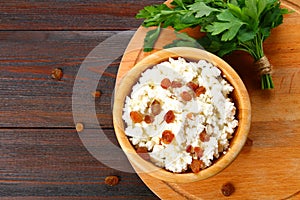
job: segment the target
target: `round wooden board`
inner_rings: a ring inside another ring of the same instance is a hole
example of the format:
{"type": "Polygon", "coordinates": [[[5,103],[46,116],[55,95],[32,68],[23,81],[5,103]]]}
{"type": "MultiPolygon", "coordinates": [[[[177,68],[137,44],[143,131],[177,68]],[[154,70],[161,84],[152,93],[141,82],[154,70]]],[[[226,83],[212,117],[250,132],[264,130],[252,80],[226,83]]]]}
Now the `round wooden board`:
{"type": "MultiPolygon", "coordinates": [[[[264,44],[265,52],[274,67],[273,80],[275,85],[275,89],[268,91],[261,91],[259,81],[253,68],[253,61],[251,57],[245,53],[241,52],[236,52],[231,55],[224,58],[238,73],[244,82],[248,90],[250,96],[252,108],[252,120],[249,138],[254,141],[252,145],[246,145],[236,160],[226,169],[216,176],[205,180],[188,184],[179,184],[163,182],[146,174],[138,174],[147,186],[159,197],[163,199],[300,199],[300,31],[300,2],[297,0],[282,0],[282,6],[296,11],[291,14],[285,15],[284,23],[272,31],[271,37],[266,40],[264,44]],[[231,182],[235,187],[235,192],[229,197],[224,197],[221,193],[221,186],[227,182],[231,182]]],[[[120,64],[117,80],[117,85],[123,75],[139,61],[151,53],[144,53],[142,49],[144,39],[147,29],[140,27],[136,32],[128,46],[120,64]]],[[[173,39],[172,31],[164,30],[160,38],[155,47],[157,50],[173,39]]],[[[197,30],[189,30],[189,33],[193,34],[197,33],[197,30]]]]}

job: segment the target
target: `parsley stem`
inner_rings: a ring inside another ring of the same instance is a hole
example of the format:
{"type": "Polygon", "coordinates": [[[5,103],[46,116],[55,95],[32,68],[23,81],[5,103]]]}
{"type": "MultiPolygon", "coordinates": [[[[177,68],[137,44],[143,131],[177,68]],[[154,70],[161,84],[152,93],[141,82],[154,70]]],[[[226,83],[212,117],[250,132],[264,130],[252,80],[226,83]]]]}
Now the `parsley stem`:
{"type": "MultiPolygon", "coordinates": [[[[264,55],[263,44],[263,40],[262,35],[258,33],[253,40],[249,41],[245,43],[241,43],[239,44],[240,48],[237,49],[242,50],[243,50],[249,53],[254,59],[256,61],[260,60],[264,55]]],[[[274,88],[274,86],[271,75],[269,74],[264,74],[260,76],[261,82],[261,88],[264,89],[270,89],[274,88]]]]}

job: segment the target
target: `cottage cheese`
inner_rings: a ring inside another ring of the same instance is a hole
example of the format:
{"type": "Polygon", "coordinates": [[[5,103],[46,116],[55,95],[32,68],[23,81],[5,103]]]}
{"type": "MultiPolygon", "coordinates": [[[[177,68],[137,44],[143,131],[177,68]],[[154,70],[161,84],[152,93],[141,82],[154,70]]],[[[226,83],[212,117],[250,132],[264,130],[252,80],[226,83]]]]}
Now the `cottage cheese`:
{"type": "Polygon", "coordinates": [[[211,166],[213,161],[218,158],[221,154],[225,153],[229,146],[229,141],[238,125],[238,122],[235,117],[236,109],[234,104],[228,95],[233,91],[233,87],[224,79],[219,69],[211,63],[204,60],[197,62],[188,62],[182,58],[175,59],[169,58],[169,61],[163,62],[143,72],[139,80],[133,87],[131,95],[126,97],[123,115],[122,117],[126,124],[125,132],[134,146],[146,147],[149,152],[151,161],[158,166],[173,172],[184,172],[188,170],[193,160],[196,159],[200,160],[202,164],[201,169],[211,166]],[[196,84],[198,88],[201,86],[205,89],[203,93],[197,94],[193,88],[187,84],[191,82],[196,84]],[[172,120],[168,123],[166,117],[167,111],[172,111],[174,115],[172,120]],[[153,101],[158,102],[158,111],[152,110],[153,101]],[[130,115],[134,112],[138,112],[140,118],[135,119],[130,115]],[[162,133],[166,130],[170,131],[173,137],[168,137],[162,133]],[[180,83],[178,87],[169,86],[173,81],[180,83]],[[162,87],[164,79],[169,81],[166,88],[162,87]],[[201,153],[197,155],[196,148],[201,149],[201,153]],[[182,95],[184,93],[192,99],[186,98],[182,95]],[[150,116],[150,122],[145,119],[150,116]],[[201,139],[201,133],[206,137],[201,139]]]}

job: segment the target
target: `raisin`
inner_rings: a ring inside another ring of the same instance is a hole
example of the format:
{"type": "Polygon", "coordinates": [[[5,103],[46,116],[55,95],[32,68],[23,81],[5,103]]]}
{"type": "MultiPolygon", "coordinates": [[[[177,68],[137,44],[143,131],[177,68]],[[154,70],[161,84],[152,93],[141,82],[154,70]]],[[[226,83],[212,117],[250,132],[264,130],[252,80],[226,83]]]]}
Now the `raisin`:
{"type": "Polygon", "coordinates": [[[186,148],[186,152],[189,153],[191,153],[193,149],[192,145],[188,145],[186,148]]]}
{"type": "Polygon", "coordinates": [[[199,86],[199,85],[191,81],[186,84],[186,85],[194,91],[196,91],[196,90],[199,86]]]}
{"type": "Polygon", "coordinates": [[[203,162],[201,160],[193,159],[191,164],[190,167],[193,173],[197,173],[200,172],[201,167],[203,164],[203,162]]]}
{"type": "Polygon", "coordinates": [[[222,194],[225,196],[230,196],[235,190],[235,189],[232,183],[228,182],[228,183],[223,184],[221,190],[222,194]]]}
{"type": "Polygon", "coordinates": [[[172,81],[171,86],[173,88],[178,88],[182,87],[182,83],[178,81],[172,81]]]}
{"type": "Polygon", "coordinates": [[[153,115],[157,115],[160,114],[160,113],[162,109],[159,101],[155,100],[154,100],[151,105],[151,112],[153,115]]]}
{"type": "Polygon", "coordinates": [[[192,114],[191,112],[186,115],[187,118],[192,120],[194,116],[193,113],[192,114]]]}
{"type": "Polygon", "coordinates": [[[139,123],[143,121],[143,117],[142,113],[141,113],[137,111],[131,111],[130,114],[130,116],[133,122],[135,123],[139,123]]]}
{"type": "Polygon", "coordinates": [[[148,160],[146,161],[150,160],[150,157],[148,153],[148,149],[145,147],[138,147],[136,150],[136,151],[140,157],[141,156],[144,160],[148,160]]]}
{"type": "Polygon", "coordinates": [[[170,87],[171,86],[171,82],[170,79],[166,78],[164,78],[161,82],[161,87],[164,89],[166,89],[170,87]]]}
{"type": "Polygon", "coordinates": [[[170,110],[165,114],[164,119],[166,122],[166,123],[170,124],[168,123],[173,123],[175,120],[175,115],[173,111],[171,110],[170,110]]]}
{"type": "Polygon", "coordinates": [[[194,152],[198,159],[200,159],[203,155],[203,149],[200,147],[194,147],[194,152]]]}
{"type": "Polygon", "coordinates": [[[53,69],[53,70],[51,74],[51,76],[53,79],[60,80],[61,80],[63,76],[63,72],[61,68],[57,68],[53,69]]]}
{"type": "Polygon", "coordinates": [[[148,151],[146,147],[138,147],[136,150],[137,153],[147,153],[148,151]]]}
{"type": "Polygon", "coordinates": [[[188,91],[184,91],[180,94],[181,98],[185,101],[189,101],[192,100],[192,95],[187,92],[188,91]]]}
{"type": "Polygon", "coordinates": [[[205,130],[203,131],[199,134],[200,141],[203,142],[208,142],[210,140],[210,136],[207,134],[205,130]]]}
{"type": "Polygon", "coordinates": [[[105,179],[105,184],[112,186],[117,185],[119,181],[119,178],[116,176],[107,176],[105,179]]]}
{"type": "Polygon", "coordinates": [[[98,90],[93,92],[92,91],[92,96],[96,98],[99,98],[101,96],[101,92],[98,90]]]}
{"type": "Polygon", "coordinates": [[[173,140],[175,136],[172,132],[173,131],[167,130],[166,130],[162,133],[162,137],[161,139],[164,144],[170,144],[173,140]]]}
{"type": "Polygon", "coordinates": [[[144,118],[144,120],[147,124],[151,124],[154,120],[154,117],[150,115],[146,115],[144,118]]]}
{"type": "Polygon", "coordinates": [[[245,143],[245,146],[252,146],[253,144],[253,140],[248,137],[245,143]]]}
{"type": "Polygon", "coordinates": [[[198,98],[200,95],[205,93],[206,92],[206,88],[202,86],[198,87],[195,91],[195,93],[198,98]]]}
{"type": "Polygon", "coordinates": [[[81,123],[76,123],[76,128],[77,132],[82,132],[84,129],[84,125],[81,123]]]}

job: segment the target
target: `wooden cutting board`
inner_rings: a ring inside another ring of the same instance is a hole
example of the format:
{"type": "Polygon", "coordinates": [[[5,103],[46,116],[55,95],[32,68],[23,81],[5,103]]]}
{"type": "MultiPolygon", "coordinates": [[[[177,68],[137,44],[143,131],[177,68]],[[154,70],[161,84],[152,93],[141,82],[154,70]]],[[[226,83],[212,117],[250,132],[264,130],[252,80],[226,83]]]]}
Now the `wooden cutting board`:
{"type": "MultiPolygon", "coordinates": [[[[205,180],[188,184],[179,184],[163,182],[146,174],[138,174],[147,186],[159,197],[163,199],[300,199],[300,30],[300,4],[299,0],[282,0],[282,6],[295,10],[295,12],[285,16],[283,24],[272,31],[271,37],[266,40],[264,46],[266,54],[274,67],[273,80],[275,85],[275,89],[268,91],[264,91],[260,90],[260,84],[253,66],[253,61],[251,57],[245,53],[241,52],[236,52],[231,55],[224,58],[238,73],[244,82],[247,88],[251,99],[252,111],[252,120],[249,138],[254,142],[251,144],[246,144],[237,159],[226,169],[216,176],[205,180]],[[229,197],[224,197],[221,192],[221,186],[227,182],[231,182],[235,187],[235,192],[229,197]]],[[[124,74],[130,69],[140,60],[150,54],[142,51],[143,42],[147,29],[140,27],[136,32],[128,46],[121,63],[118,74],[117,84],[124,74]]],[[[167,31],[162,33],[161,37],[155,46],[156,50],[160,49],[175,37],[167,31]]],[[[189,30],[188,32],[194,36],[199,36],[197,30],[189,30]]]]}

